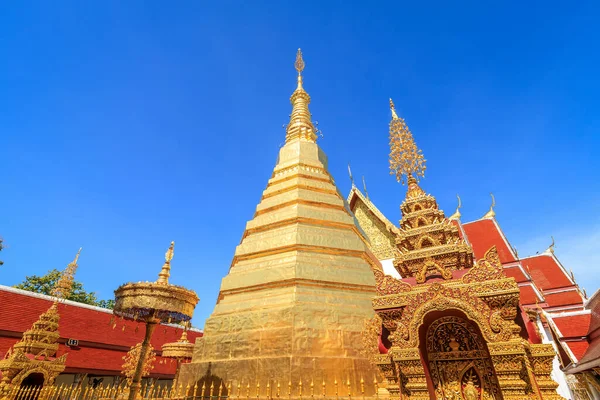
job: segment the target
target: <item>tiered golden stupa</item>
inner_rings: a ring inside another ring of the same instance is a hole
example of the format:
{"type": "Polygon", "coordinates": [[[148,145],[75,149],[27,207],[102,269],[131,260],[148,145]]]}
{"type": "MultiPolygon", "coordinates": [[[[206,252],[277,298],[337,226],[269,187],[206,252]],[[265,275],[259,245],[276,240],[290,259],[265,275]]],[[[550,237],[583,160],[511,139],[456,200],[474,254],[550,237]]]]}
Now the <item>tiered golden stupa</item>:
{"type": "Polygon", "coordinates": [[[556,392],[557,385],[550,377],[555,354],[551,344],[531,344],[522,323],[519,307],[519,289],[515,280],[505,276],[495,247],[490,248],[484,258],[473,264],[473,252],[460,236],[457,229],[438,207],[434,197],[425,193],[418,185],[417,178],[423,176],[425,168],[424,159],[404,121],[398,117],[391,102],[393,119],[390,125],[390,163],[392,171],[400,181],[406,179],[408,186],[407,196],[401,206],[402,216],[400,233],[396,242],[399,254],[395,259],[394,266],[403,279],[376,273],[378,295],[373,302],[377,315],[373,321],[371,332],[379,339],[376,360],[388,383],[388,390],[404,399],[509,400],[538,399],[562,399],[556,392]]]}
{"type": "Polygon", "coordinates": [[[30,329],[23,333],[22,339],[13,346],[7,353],[4,359],[0,361],[0,370],[2,377],[0,384],[0,399],[2,399],[14,390],[24,383],[29,386],[45,386],[53,383],[56,378],[65,368],[66,354],[55,358],[59,345],[57,341],[60,336],[58,331],[59,323],[58,300],[67,298],[71,292],[78,259],[81,248],[75,258],[66,268],[55,285],[52,294],[57,298],[50,308],[40,316],[30,329]]]}
{"type": "Polygon", "coordinates": [[[213,379],[231,382],[232,387],[260,384],[264,388],[268,382],[272,387],[279,382],[286,392],[290,382],[296,387],[303,381],[307,394],[310,383],[327,383],[326,393],[334,396],[336,379],[344,391],[349,383],[354,393],[360,393],[360,380],[364,379],[366,394],[374,392],[373,380],[375,371],[361,351],[361,333],[365,321],[374,316],[371,302],[375,292],[374,269],[381,268],[356,224],[354,218],[327,169],[327,158],[316,142],[317,135],[308,107],[310,97],[303,87],[304,60],[299,50],[295,66],[298,72],[297,87],[291,97],[292,109],[291,118],[287,127],[285,144],[280,150],[276,165],[252,220],[248,222],[241,243],[237,248],[228,274],[223,280],[215,309],[205,325],[203,337],[197,341],[192,363],[182,366],[180,380],[184,384],[213,379]]]}

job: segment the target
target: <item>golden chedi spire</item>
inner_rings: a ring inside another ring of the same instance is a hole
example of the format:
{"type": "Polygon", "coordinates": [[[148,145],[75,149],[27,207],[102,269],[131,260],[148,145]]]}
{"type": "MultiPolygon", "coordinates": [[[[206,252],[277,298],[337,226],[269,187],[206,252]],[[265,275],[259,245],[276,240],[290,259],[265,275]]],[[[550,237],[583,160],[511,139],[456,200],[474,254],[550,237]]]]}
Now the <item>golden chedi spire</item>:
{"type": "Polygon", "coordinates": [[[174,241],[172,241],[165,255],[165,262],[159,274],[159,279],[158,277],[157,283],[162,284],[169,285],[170,269],[170,263],[173,257],[174,253],[174,241]]]}
{"type": "Polygon", "coordinates": [[[302,55],[301,49],[298,49],[295,63],[295,67],[298,73],[297,82],[297,87],[290,99],[292,106],[293,106],[289,124],[286,129],[286,142],[296,139],[301,139],[313,142],[316,142],[316,130],[311,120],[311,115],[307,105],[310,103],[310,97],[303,87],[303,79],[302,75],[305,65],[302,55]]]}

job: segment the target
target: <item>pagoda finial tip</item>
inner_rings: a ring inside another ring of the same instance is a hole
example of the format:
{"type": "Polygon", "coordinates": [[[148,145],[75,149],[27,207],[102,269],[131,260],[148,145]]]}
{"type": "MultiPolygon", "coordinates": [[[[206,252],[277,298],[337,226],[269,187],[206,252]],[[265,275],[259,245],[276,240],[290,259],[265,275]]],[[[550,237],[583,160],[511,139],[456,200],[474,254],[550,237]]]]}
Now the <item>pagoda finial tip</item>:
{"type": "Polygon", "coordinates": [[[397,112],[396,114],[395,106],[392,99],[390,97],[389,99],[389,103],[392,114],[393,119],[398,119],[397,112]]]}
{"type": "Polygon", "coordinates": [[[165,255],[165,262],[159,274],[159,279],[158,277],[157,283],[162,284],[169,284],[168,280],[170,276],[170,263],[173,257],[174,253],[174,241],[172,241],[165,255]]]}
{"type": "Polygon", "coordinates": [[[305,63],[302,56],[302,52],[300,48],[298,48],[296,58],[295,64],[295,68],[300,76],[305,67],[305,63]]]}

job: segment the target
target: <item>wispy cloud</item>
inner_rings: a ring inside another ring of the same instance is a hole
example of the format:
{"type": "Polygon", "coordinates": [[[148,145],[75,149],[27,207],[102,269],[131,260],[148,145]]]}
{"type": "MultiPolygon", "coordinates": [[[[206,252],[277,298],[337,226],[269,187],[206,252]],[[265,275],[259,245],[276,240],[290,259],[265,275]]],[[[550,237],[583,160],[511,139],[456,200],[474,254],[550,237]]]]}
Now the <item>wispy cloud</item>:
{"type": "MultiPolygon", "coordinates": [[[[580,227],[576,230],[566,230],[553,235],[556,241],[555,250],[555,254],[563,265],[567,270],[572,269],[575,275],[577,283],[587,291],[588,295],[593,294],[600,286],[600,223],[596,223],[585,227],[580,227]]],[[[534,254],[546,250],[552,241],[549,236],[533,238],[516,246],[519,251],[519,256],[525,256],[534,254]]]]}

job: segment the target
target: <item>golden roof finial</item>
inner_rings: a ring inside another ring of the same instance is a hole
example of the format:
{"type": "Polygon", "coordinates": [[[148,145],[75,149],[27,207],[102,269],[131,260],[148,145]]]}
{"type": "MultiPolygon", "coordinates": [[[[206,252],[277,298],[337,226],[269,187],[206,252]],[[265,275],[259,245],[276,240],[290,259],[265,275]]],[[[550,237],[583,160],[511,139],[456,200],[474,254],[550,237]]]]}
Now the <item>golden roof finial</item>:
{"type": "Polygon", "coordinates": [[[303,59],[301,49],[298,49],[295,64],[295,68],[298,72],[297,83],[297,87],[292,95],[290,100],[293,107],[289,123],[286,128],[286,142],[296,139],[304,139],[312,142],[316,142],[316,130],[311,120],[311,115],[307,105],[310,103],[310,97],[307,92],[303,89],[303,83],[302,72],[305,67],[305,63],[303,59]]]}
{"type": "MultiPolygon", "coordinates": [[[[395,176],[397,180],[402,183],[407,182],[416,184],[419,178],[423,178],[426,169],[425,160],[421,150],[416,145],[413,135],[403,119],[399,118],[393,111],[393,117],[390,123],[389,134],[390,155],[389,153],[390,174],[395,176]]],[[[390,103],[394,112],[393,102],[390,103]]]]}
{"type": "Polygon", "coordinates": [[[52,295],[59,299],[64,299],[68,298],[71,293],[74,281],[74,276],[76,272],[78,266],[77,262],[81,251],[81,247],[77,253],[73,261],[67,265],[67,266],[56,283],[52,291],[52,295]]]}
{"type": "Polygon", "coordinates": [[[395,106],[391,98],[389,100],[390,107],[392,114],[392,118],[394,119],[398,119],[397,112],[396,114],[395,106]]]}
{"type": "Polygon", "coordinates": [[[369,200],[369,197],[366,184],[364,176],[362,176],[363,187],[364,189],[366,199],[369,200]]]}
{"type": "Polygon", "coordinates": [[[456,196],[458,200],[458,204],[455,213],[450,216],[449,219],[452,220],[460,220],[461,214],[458,210],[462,207],[461,200],[458,194],[456,196]]]}
{"type": "Polygon", "coordinates": [[[492,192],[490,195],[492,199],[492,203],[489,210],[482,218],[485,219],[489,219],[494,218],[496,214],[495,213],[494,208],[496,204],[495,203],[495,198],[492,192]]]}
{"type": "Polygon", "coordinates": [[[553,236],[551,236],[552,243],[551,244],[548,248],[547,251],[551,253],[554,253],[555,242],[553,236]]]}
{"type": "Polygon", "coordinates": [[[183,342],[185,343],[189,342],[187,336],[187,331],[185,328],[182,333],[181,338],[180,337],[179,342],[183,342]]]}
{"type": "Polygon", "coordinates": [[[172,241],[165,255],[165,262],[159,274],[159,279],[158,277],[157,283],[162,284],[169,284],[168,280],[170,276],[170,263],[173,257],[174,251],[174,241],[172,241]]]}

